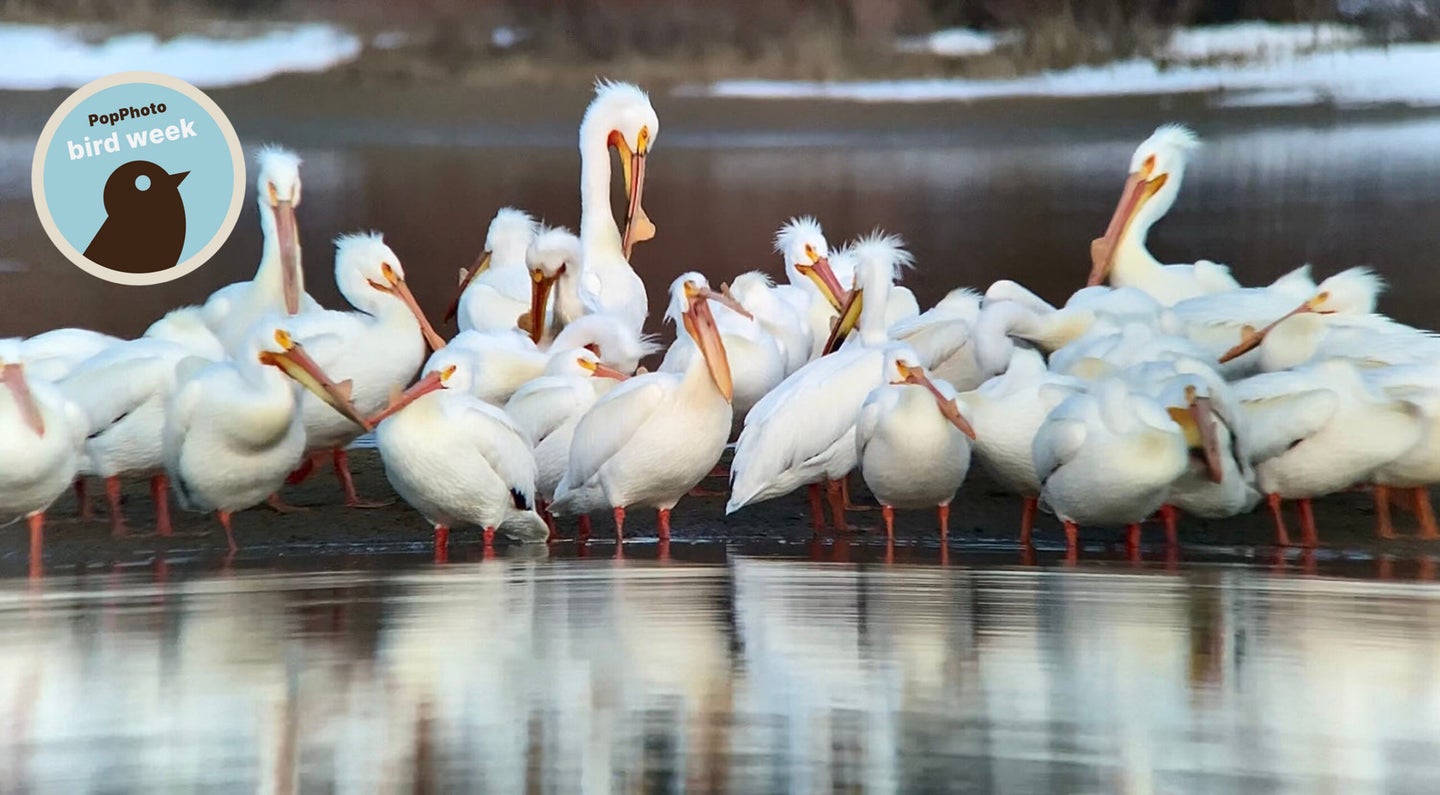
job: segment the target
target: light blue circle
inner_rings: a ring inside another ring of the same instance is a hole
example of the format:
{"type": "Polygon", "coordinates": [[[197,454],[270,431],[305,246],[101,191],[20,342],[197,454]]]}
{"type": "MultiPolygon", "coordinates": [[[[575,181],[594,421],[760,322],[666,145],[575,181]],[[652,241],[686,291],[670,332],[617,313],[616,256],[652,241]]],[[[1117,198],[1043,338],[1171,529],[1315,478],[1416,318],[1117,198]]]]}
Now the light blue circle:
{"type": "Polygon", "coordinates": [[[138,190],[143,191],[148,190],[151,184],[150,178],[143,174],[136,178],[135,186],[138,190]]]}
{"type": "Polygon", "coordinates": [[[217,121],[199,103],[172,87],[146,82],[134,82],[108,87],[79,102],[56,127],[44,160],[43,190],[54,226],[70,245],[83,253],[107,217],[102,195],[109,176],[119,166],[138,159],[153,162],[170,174],[189,173],[178,187],[185,209],[185,238],[178,261],[183,263],[206,247],[223,228],[234,194],[236,170],[231,148],[217,121]],[[109,116],[131,108],[142,112],[110,124],[91,121],[90,115],[109,116]]]}

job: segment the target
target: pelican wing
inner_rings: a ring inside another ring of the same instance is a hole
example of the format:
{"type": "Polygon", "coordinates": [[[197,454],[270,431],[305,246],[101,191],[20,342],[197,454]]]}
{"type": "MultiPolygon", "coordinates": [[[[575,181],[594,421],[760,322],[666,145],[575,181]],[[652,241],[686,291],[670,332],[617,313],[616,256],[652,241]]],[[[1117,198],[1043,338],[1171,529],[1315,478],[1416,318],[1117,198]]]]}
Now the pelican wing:
{"type": "Polygon", "coordinates": [[[918,353],[925,368],[931,369],[959,354],[972,339],[972,330],[968,322],[954,314],[943,313],[926,317],[932,313],[925,314],[900,323],[891,328],[890,336],[894,340],[908,344],[918,353]]]}
{"type": "Polygon", "coordinates": [[[532,450],[524,431],[501,409],[468,395],[456,395],[463,400],[447,401],[445,410],[448,423],[447,432],[463,434],[465,439],[476,448],[510,489],[524,497],[523,509],[533,509],[537,468],[532,450]]]}
{"type": "Polygon", "coordinates": [[[182,505],[186,507],[194,507],[180,467],[184,441],[193,421],[196,410],[203,400],[205,386],[203,378],[198,377],[210,363],[199,357],[187,357],[176,366],[178,385],[167,405],[162,444],[166,470],[182,505]]]}
{"type": "Polygon", "coordinates": [[[882,352],[857,346],[810,362],[769,392],[750,411],[737,444],[733,467],[732,497],[726,511],[732,511],[786,483],[781,477],[827,451],[853,428],[866,397],[882,381],[882,352]]]}
{"type": "Polygon", "coordinates": [[[1199,260],[1191,266],[1195,279],[1206,292],[1216,292],[1233,291],[1239,287],[1238,283],[1234,278],[1229,267],[1209,260],[1199,260]]]}
{"type": "Polygon", "coordinates": [[[1038,479],[1042,484],[1058,468],[1076,456],[1084,445],[1088,435],[1087,423],[1078,417],[1052,415],[1041,427],[1035,437],[1032,447],[1035,469],[1038,479]]]}
{"type": "MultiPolygon", "coordinates": [[[[896,389],[883,386],[871,391],[862,406],[856,426],[856,444],[857,454],[863,456],[864,450],[877,431],[881,421],[886,414],[893,411],[900,397],[896,389]]],[[[945,382],[937,382],[938,385],[945,382]]]]}
{"type": "Polygon", "coordinates": [[[1235,397],[1240,402],[1248,437],[1247,446],[1254,460],[1259,461],[1279,455],[1294,444],[1317,433],[1330,422],[1340,404],[1339,396],[1311,374],[1283,371],[1255,376],[1233,384],[1235,397]]]}
{"type": "Polygon", "coordinates": [[[101,355],[76,370],[58,385],[65,396],[82,409],[87,418],[88,436],[99,434],[158,394],[165,394],[171,389],[175,375],[175,358],[158,355],[110,357],[101,355]]]}
{"type": "Polygon", "coordinates": [[[575,489],[592,479],[602,466],[622,450],[632,439],[636,431],[665,403],[679,381],[673,374],[656,372],[629,379],[598,400],[580,420],[576,427],[566,480],[575,489]]]}
{"type": "Polygon", "coordinates": [[[505,405],[505,412],[526,435],[533,445],[537,445],[569,419],[588,408],[595,400],[593,388],[581,379],[547,376],[532,380],[520,387],[505,405]]]}

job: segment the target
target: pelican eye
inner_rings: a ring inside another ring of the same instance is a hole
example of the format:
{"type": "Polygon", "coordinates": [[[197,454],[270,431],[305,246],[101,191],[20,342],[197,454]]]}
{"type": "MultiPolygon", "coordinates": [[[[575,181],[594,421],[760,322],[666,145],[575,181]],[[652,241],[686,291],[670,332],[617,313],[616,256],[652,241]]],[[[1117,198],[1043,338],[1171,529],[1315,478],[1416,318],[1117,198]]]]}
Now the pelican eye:
{"type": "Polygon", "coordinates": [[[1141,178],[1149,180],[1156,167],[1156,156],[1152,153],[1145,160],[1140,171],[1141,178]]]}
{"type": "Polygon", "coordinates": [[[267,182],[267,186],[269,201],[272,206],[278,204],[279,200],[278,192],[273,182],[267,182]]]}
{"type": "Polygon", "coordinates": [[[277,329],[274,334],[274,338],[277,344],[287,351],[294,347],[294,343],[289,333],[282,329],[277,329]]]}
{"type": "Polygon", "coordinates": [[[448,380],[453,375],[456,370],[456,365],[449,365],[440,373],[440,379],[442,383],[448,380]]]}

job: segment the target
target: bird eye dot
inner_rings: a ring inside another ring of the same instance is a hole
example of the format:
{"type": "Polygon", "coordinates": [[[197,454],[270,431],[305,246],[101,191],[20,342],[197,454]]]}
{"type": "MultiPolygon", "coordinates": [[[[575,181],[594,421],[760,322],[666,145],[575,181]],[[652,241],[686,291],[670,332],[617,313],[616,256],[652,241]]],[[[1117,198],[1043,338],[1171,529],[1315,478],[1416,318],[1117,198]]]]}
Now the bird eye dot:
{"type": "Polygon", "coordinates": [[[138,175],[135,181],[135,186],[137,190],[143,191],[147,190],[151,185],[151,179],[146,175],[138,175]]]}

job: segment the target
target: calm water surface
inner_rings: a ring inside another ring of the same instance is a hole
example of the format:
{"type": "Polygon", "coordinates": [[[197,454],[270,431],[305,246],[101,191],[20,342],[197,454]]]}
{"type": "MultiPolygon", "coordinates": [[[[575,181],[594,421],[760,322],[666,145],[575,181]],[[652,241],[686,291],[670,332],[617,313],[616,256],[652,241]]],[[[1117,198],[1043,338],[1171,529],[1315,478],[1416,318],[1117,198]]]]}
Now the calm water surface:
{"type": "Polygon", "coordinates": [[[129,574],[7,583],[0,591],[0,790],[7,792],[578,792],[630,791],[835,792],[1433,792],[1440,766],[1440,589],[1416,584],[1276,576],[1240,567],[1197,568],[1180,572],[805,564],[739,557],[714,567],[622,562],[496,562],[391,572],[200,576],[163,586],[129,574]]]}
{"type": "MultiPolygon", "coordinates": [[[[1152,238],[1160,258],[1177,263],[1207,258],[1232,264],[1243,283],[1260,284],[1306,261],[1325,274],[1356,264],[1374,265],[1395,285],[1382,307],[1403,320],[1430,326],[1440,285],[1431,275],[1440,219],[1440,118],[1348,116],[1242,121],[1181,109],[1113,115],[1059,104],[1047,115],[1033,108],[970,125],[960,111],[899,111],[886,106],[795,108],[787,103],[729,103],[655,96],[665,127],[650,162],[646,198],[660,236],[638,248],[633,262],[649,286],[656,332],[668,281],[685,270],[699,269],[718,281],[755,267],[780,272],[769,242],[777,226],[792,214],[814,213],[836,242],[879,226],[904,235],[919,264],[905,279],[928,304],[955,286],[1016,278],[1058,301],[1083,284],[1088,271],[1088,242],[1104,231],[1134,148],[1160,121],[1179,119],[1194,123],[1208,139],[1188,174],[1178,204],[1152,238]]],[[[341,305],[333,286],[333,236],[358,229],[380,229],[400,256],[420,301],[438,313],[451,296],[457,269],[472,262],[494,210],[510,203],[572,228],[578,224],[578,161],[573,131],[586,97],[537,97],[517,109],[476,107],[472,117],[439,121],[384,114],[386,102],[404,102],[398,92],[367,103],[216,92],[248,147],[279,139],[303,155],[304,200],[298,212],[310,290],[326,305],[341,305]],[[504,118],[549,105],[572,109],[515,127],[504,118]]],[[[210,265],[177,283],[153,288],[110,287],[82,273],[54,251],[35,217],[28,186],[34,138],[53,104],[28,98],[0,123],[0,286],[24,301],[0,315],[0,334],[24,334],[64,325],[84,325],[122,334],[137,334],[170,307],[201,300],[216,287],[252,275],[259,256],[258,223],[250,200],[233,238],[210,265]]]]}

